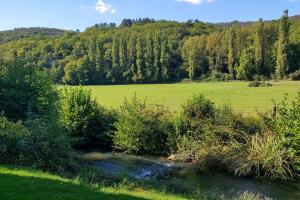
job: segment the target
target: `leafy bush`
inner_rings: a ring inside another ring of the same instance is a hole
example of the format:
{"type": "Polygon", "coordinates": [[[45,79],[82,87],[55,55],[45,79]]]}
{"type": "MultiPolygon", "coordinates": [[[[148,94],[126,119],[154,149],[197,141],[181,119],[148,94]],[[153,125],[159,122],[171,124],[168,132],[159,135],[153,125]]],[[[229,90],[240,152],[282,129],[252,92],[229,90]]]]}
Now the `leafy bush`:
{"type": "Polygon", "coordinates": [[[206,125],[213,121],[216,115],[216,108],[213,102],[207,99],[202,95],[197,95],[199,96],[195,96],[184,105],[183,106],[183,110],[180,118],[177,125],[178,129],[181,133],[189,133],[193,135],[194,136],[201,137],[205,128],[206,128],[206,125]]]}
{"type": "Polygon", "coordinates": [[[29,166],[36,168],[53,171],[62,171],[73,166],[73,161],[68,139],[61,133],[61,128],[58,123],[55,123],[55,120],[45,118],[28,120],[24,126],[20,121],[16,123],[7,120],[5,117],[0,117],[0,162],[18,164],[29,166]]]}
{"type": "Polygon", "coordinates": [[[1,153],[4,154],[3,158],[3,162],[15,163],[44,169],[53,171],[62,170],[71,165],[72,158],[68,140],[63,132],[58,120],[57,103],[58,94],[54,85],[45,72],[28,64],[25,60],[17,59],[13,62],[5,63],[2,67],[0,81],[0,110],[3,110],[4,116],[0,120],[0,137],[1,153]],[[23,123],[19,122],[15,123],[8,120],[17,121],[23,121],[23,123]]]}
{"type": "Polygon", "coordinates": [[[295,80],[300,80],[300,70],[298,70],[294,72],[289,75],[290,79],[294,80],[297,81],[295,80]]]}
{"type": "Polygon", "coordinates": [[[118,116],[118,120],[115,124],[114,143],[115,149],[125,151],[130,153],[147,154],[153,154],[157,155],[164,154],[168,151],[168,137],[172,129],[172,125],[169,121],[166,108],[160,107],[148,107],[145,102],[141,102],[135,95],[130,101],[125,99],[120,112],[118,116]]]}
{"type": "Polygon", "coordinates": [[[49,112],[54,109],[57,98],[57,93],[54,85],[48,77],[46,72],[35,67],[30,64],[27,64],[26,60],[17,59],[16,61],[7,62],[3,64],[3,70],[1,70],[0,83],[0,112],[4,111],[5,116],[9,119],[16,121],[20,120],[24,120],[29,117],[36,116],[36,117],[45,115],[49,112]]]}
{"type": "MultiPolygon", "coordinates": [[[[183,107],[183,113],[177,125],[177,129],[179,137],[177,144],[177,157],[186,160],[192,160],[201,168],[224,168],[231,171],[240,176],[255,176],[264,178],[285,180],[293,178],[295,174],[295,164],[298,160],[290,147],[298,148],[299,143],[296,137],[292,139],[286,146],[283,138],[277,136],[274,132],[270,131],[262,135],[265,130],[269,130],[263,120],[257,117],[243,117],[241,114],[235,113],[231,107],[227,106],[216,108],[213,103],[202,96],[198,96],[183,107]]],[[[295,123],[288,128],[280,124],[281,129],[287,130],[290,135],[299,129],[298,120],[294,118],[300,113],[298,110],[285,110],[281,107],[281,111],[287,118],[294,116],[289,122],[285,121],[282,117],[280,122],[295,123]]]]}
{"type": "Polygon", "coordinates": [[[264,81],[260,81],[256,80],[257,81],[254,81],[250,83],[249,82],[249,87],[269,87],[274,86],[270,83],[268,83],[264,81]]]}
{"type": "Polygon", "coordinates": [[[275,106],[277,113],[273,114],[276,116],[272,119],[271,118],[272,123],[272,127],[273,131],[277,133],[280,137],[284,144],[286,148],[288,148],[292,151],[294,155],[299,156],[300,156],[300,90],[297,97],[293,100],[291,104],[288,103],[288,99],[286,95],[283,101],[279,103],[275,103],[275,106]]]}
{"type": "Polygon", "coordinates": [[[235,175],[242,176],[253,176],[266,178],[274,180],[285,180],[292,179],[294,175],[293,164],[294,158],[289,155],[291,155],[288,149],[283,146],[280,139],[270,133],[265,133],[267,134],[261,135],[257,134],[253,136],[247,137],[247,141],[243,143],[232,140],[228,146],[224,151],[226,152],[226,156],[223,161],[229,170],[233,171],[235,175]]]}
{"type": "Polygon", "coordinates": [[[73,157],[69,139],[64,133],[60,123],[59,124],[57,113],[37,119],[34,119],[26,121],[25,125],[31,133],[31,135],[25,139],[24,143],[21,148],[22,154],[22,163],[29,165],[36,168],[54,171],[62,171],[67,169],[73,166],[73,157]]]}
{"type": "Polygon", "coordinates": [[[61,122],[66,129],[68,134],[72,140],[72,144],[74,147],[93,146],[100,146],[106,148],[111,145],[111,140],[109,136],[110,125],[115,122],[115,118],[112,112],[109,112],[100,106],[98,104],[96,100],[92,98],[90,91],[79,88],[65,88],[61,90],[60,107],[60,116],[61,122]]]}
{"type": "Polygon", "coordinates": [[[210,75],[209,77],[201,76],[201,79],[205,81],[229,81],[233,80],[233,78],[230,74],[226,73],[224,73],[217,71],[213,71],[210,75]]]}
{"type": "Polygon", "coordinates": [[[8,121],[6,117],[0,117],[0,162],[13,162],[19,158],[20,150],[21,143],[23,142],[24,138],[30,135],[30,132],[19,122],[16,123],[8,121]]]}

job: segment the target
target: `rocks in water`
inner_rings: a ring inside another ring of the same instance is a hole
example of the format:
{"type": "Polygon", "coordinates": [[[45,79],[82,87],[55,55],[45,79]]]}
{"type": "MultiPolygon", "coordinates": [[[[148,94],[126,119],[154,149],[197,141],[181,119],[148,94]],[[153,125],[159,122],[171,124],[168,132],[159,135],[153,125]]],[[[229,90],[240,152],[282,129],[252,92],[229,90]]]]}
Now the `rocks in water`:
{"type": "Polygon", "coordinates": [[[173,154],[169,156],[168,159],[168,160],[175,161],[177,160],[177,156],[174,154],[173,154]]]}
{"type": "Polygon", "coordinates": [[[189,162],[193,162],[194,158],[194,156],[192,155],[187,155],[181,156],[179,155],[173,154],[169,156],[168,159],[168,160],[173,161],[180,161],[189,162]]]}

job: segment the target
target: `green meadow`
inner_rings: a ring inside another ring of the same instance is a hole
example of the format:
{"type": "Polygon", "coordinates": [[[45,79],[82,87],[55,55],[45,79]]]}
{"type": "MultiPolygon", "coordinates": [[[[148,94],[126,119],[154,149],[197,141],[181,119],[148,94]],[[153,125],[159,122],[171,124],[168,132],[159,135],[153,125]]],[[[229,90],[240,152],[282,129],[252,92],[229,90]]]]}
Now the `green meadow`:
{"type": "Polygon", "coordinates": [[[228,104],[233,106],[235,110],[247,114],[254,114],[258,112],[264,112],[272,109],[272,100],[281,101],[285,93],[289,94],[289,98],[294,98],[300,89],[300,82],[293,81],[272,82],[273,86],[271,87],[263,87],[253,88],[248,86],[249,82],[243,82],[235,81],[233,82],[212,82],[194,83],[186,84],[182,83],[168,84],[154,84],[132,85],[95,86],[84,86],[84,88],[90,89],[94,97],[98,100],[100,104],[106,107],[118,108],[122,103],[125,98],[131,98],[135,94],[140,98],[146,98],[147,104],[162,105],[167,106],[172,111],[178,111],[181,109],[181,105],[196,94],[202,94],[213,101],[218,105],[228,104]]]}

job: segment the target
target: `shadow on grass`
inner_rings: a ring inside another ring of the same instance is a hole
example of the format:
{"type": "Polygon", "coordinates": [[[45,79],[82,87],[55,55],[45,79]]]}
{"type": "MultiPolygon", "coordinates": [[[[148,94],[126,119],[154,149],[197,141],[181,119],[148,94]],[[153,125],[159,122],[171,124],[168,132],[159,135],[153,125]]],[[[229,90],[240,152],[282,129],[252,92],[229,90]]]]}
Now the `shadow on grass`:
{"type": "Polygon", "coordinates": [[[67,200],[116,200],[145,200],[144,198],[136,197],[130,195],[122,194],[114,194],[106,193],[95,188],[90,187],[69,182],[65,182],[57,180],[45,179],[46,178],[28,177],[19,176],[8,174],[0,174],[0,199],[3,200],[67,200]]]}

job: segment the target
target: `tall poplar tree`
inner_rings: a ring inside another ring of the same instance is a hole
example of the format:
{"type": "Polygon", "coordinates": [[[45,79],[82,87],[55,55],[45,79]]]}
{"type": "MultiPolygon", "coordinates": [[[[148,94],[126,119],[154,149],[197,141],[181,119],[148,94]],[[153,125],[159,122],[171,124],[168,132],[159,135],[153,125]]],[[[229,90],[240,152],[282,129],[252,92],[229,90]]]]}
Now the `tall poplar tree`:
{"type": "Polygon", "coordinates": [[[286,10],[283,15],[280,21],[279,28],[278,51],[277,49],[277,53],[276,70],[275,72],[278,79],[282,79],[285,76],[288,69],[288,55],[289,35],[289,31],[290,25],[288,13],[288,10],[286,10]]]}
{"type": "Polygon", "coordinates": [[[264,63],[265,53],[265,38],[264,23],[262,19],[260,19],[257,25],[256,25],[254,45],[255,47],[255,60],[256,72],[259,76],[260,75],[264,66],[265,62],[264,63]]]}
{"type": "Polygon", "coordinates": [[[144,51],[144,43],[143,39],[144,39],[142,35],[140,34],[139,34],[137,39],[136,50],[136,55],[137,73],[137,79],[139,82],[143,82],[145,78],[145,73],[144,75],[145,69],[144,51]]]}
{"type": "Polygon", "coordinates": [[[235,47],[235,43],[236,35],[235,30],[231,27],[228,33],[228,68],[229,72],[231,75],[234,80],[235,78],[235,52],[236,54],[235,47]]]}

